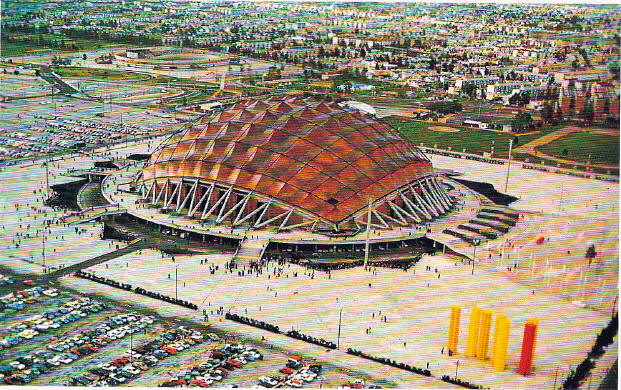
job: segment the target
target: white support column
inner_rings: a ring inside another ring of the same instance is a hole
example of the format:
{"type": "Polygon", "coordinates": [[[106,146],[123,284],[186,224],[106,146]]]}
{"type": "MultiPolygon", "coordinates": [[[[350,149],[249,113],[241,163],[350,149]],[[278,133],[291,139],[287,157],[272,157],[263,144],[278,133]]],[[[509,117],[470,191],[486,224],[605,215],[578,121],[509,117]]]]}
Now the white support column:
{"type": "Polygon", "coordinates": [[[224,211],[228,202],[228,200],[232,191],[233,186],[230,186],[230,187],[226,193],[225,196],[225,201],[224,199],[223,204],[220,208],[218,215],[216,219],[216,223],[220,223],[218,222],[220,221],[224,211]]]}
{"type": "Polygon", "coordinates": [[[426,200],[420,195],[418,193],[413,187],[414,186],[410,185],[410,190],[414,197],[418,203],[428,214],[431,218],[429,219],[432,219],[438,217],[439,215],[436,210],[432,205],[428,204],[426,200]]]}
{"type": "Polygon", "coordinates": [[[156,199],[157,185],[157,180],[154,180],[153,183],[152,188],[151,186],[150,192],[152,189],[152,202],[150,203],[154,204],[156,203],[156,199]]]}
{"type": "Polygon", "coordinates": [[[242,223],[253,216],[260,212],[264,211],[271,203],[270,199],[267,203],[265,203],[259,207],[254,210],[250,213],[241,219],[233,223],[233,226],[235,226],[242,223]]]}
{"type": "Polygon", "coordinates": [[[165,202],[163,209],[167,209],[172,202],[175,197],[179,191],[181,186],[179,183],[175,188],[175,189],[171,195],[170,198],[166,199],[165,202]]]}
{"type": "Polygon", "coordinates": [[[416,184],[421,188],[423,195],[423,196],[427,202],[435,212],[436,216],[438,216],[442,215],[443,211],[437,204],[429,194],[423,184],[420,181],[416,184]]]}
{"type": "Polygon", "coordinates": [[[162,187],[162,188],[155,202],[154,203],[160,202],[159,201],[160,199],[166,190],[167,193],[169,183],[170,181],[168,178],[162,187]]]}
{"type": "Polygon", "coordinates": [[[444,204],[437,194],[435,192],[433,188],[433,187],[429,184],[428,177],[423,180],[421,184],[426,191],[427,191],[429,195],[441,212],[443,215],[447,210],[448,212],[448,207],[444,205],[444,204]]]}
{"type": "Polygon", "coordinates": [[[181,197],[183,189],[184,184],[184,180],[182,179],[181,179],[178,185],[177,197],[175,210],[178,210],[181,203],[181,197]]]}
{"type": "Polygon", "coordinates": [[[179,211],[184,208],[190,198],[192,200],[188,209],[191,210],[193,206],[196,191],[198,187],[199,179],[198,180],[197,178],[192,187],[184,199],[183,203],[178,207],[177,211],[179,211]]]}
{"type": "Polygon", "coordinates": [[[245,204],[250,196],[251,192],[247,194],[238,202],[223,215],[216,220],[216,223],[219,223],[226,219],[227,217],[242,205],[246,205],[245,204]]]}
{"type": "Polygon", "coordinates": [[[428,190],[432,196],[434,196],[439,205],[440,205],[445,213],[447,211],[451,208],[439,194],[433,185],[429,177],[425,179],[425,180],[428,190]]]}
{"type": "Polygon", "coordinates": [[[405,216],[407,216],[411,217],[408,213],[402,214],[403,210],[400,208],[398,208],[396,204],[392,201],[387,201],[387,203],[392,210],[397,216],[397,218],[401,221],[404,226],[407,225],[407,220],[405,216]]]}
{"type": "Polygon", "coordinates": [[[429,181],[431,186],[434,190],[438,196],[443,202],[448,210],[450,210],[452,205],[451,201],[448,198],[445,192],[440,186],[437,182],[435,175],[434,177],[430,177],[429,181]]]}
{"type": "MultiPolygon", "coordinates": [[[[389,204],[393,209],[397,213],[402,216],[405,216],[412,220],[420,224],[421,220],[415,213],[410,213],[405,210],[396,204],[392,202],[389,202],[389,204]]],[[[403,219],[405,221],[403,222],[407,222],[404,217],[403,219]]]]}
{"type": "Polygon", "coordinates": [[[215,183],[212,183],[209,189],[203,194],[201,198],[193,207],[191,205],[189,213],[188,214],[189,217],[192,217],[200,206],[203,201],[207,198],[208,200],[215,186],[215,183]]]}
{"type": "Polygon", "coordinates": [[[390,227],[380,215],[376,210],[372,210],[372,212],[381,223],[382,223],[384,229],[385,228],[390,228],[390,227]]]}
{"type": "Polygon", "coordinates": [[[206,215],[210,215],[222,202],[226,197],[228,200],[228,194],[229,194],[232,187],[225,193],[225,196],[219,198],[207,212],[207,204],[204,211],[201,217],[201,219],[204,219],[206,215]]]}
{"type": "Polygon", "coordinates": [[[437,177],[434,177],[432,181],[435,186],[435,187],[439,194],[441,194],[444,198],[449,206],[450,207],[452,207],[454,202],[453,201],[453,200],[439,182],[437,177]]]}
{"type": "Polygon", "coordinates": [[[263,210],[260,215],[258,219],[256,220],[254,226],[253,224],[253,228],[256,228],[258,224],[259,224],[269,208],[269,207],[271,203],[271,199],[270,201],[263,210]]]}
{"type": "Polygon", "coordinates": [[[318,218],[314,218],[307,221],[292,225],[285,226],[279,229],[285,230],[289,230],[300,227],[308,225],[312,223],[313,224],[314,224],[319,220],[318,218]]]}
{"type": "Polygon", "coordinates": [[[242,217],[243,213],[251,194],[252,194],[252,191],[246,195],[243,200],[243,203],[239,209],[239,211],[233,221],[232,226],[235,226],[238,222],[241,217],[242,217]]]}
{"type": "Polygon", "coordinates": [[[277,229],[278,231],[283,229],[288,221],[293,211],[293,209],[291,209],[287,214],[280,225],[278,229],[277,229]]]}
{"type": "Polygon", "coordinates": [[[259,228],[264,226],[286,215],[292,211],[286,211],[265,221],[260,223],[261,224],[256,224],[255,223],[254,228],[259,228]]]}
{"type": "Polygon", "coordinates": [[[319,221],[319,219],[315,220],[311,228],[311,232],[314,232],[316,226],[319,221]]]}
{"type": "Polygon", "coordinates": [[[373,210],[379,215],[380,215],[386,219],[391,221],[397,224],[398,225],[405,226],[408,224],[405,222],[403,222],[390,216],[390,215],[384,213],[377,210],[373,210]]]}
{"type": "Polygon", "coordinates": [[[417,217],[419,218],[418,222],[422,222],[425,219],[431,220],[432,219],[431,215],[426,212],[426,211],[419,207],[410,200],[407,196],[400,192],[398,193],[406,206],[411,212],[413,214],[417,216],[423,216],[421,217],[417,217]]]}

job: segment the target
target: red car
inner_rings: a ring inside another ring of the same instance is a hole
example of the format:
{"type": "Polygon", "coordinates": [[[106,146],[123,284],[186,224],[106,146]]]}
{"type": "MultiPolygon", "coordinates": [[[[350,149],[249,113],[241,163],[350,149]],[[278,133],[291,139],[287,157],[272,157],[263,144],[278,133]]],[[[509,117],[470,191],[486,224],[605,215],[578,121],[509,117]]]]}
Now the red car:
{"type": "Polygon", "coordinates": [[[4,382],[9,385],[23,385],[24,383],[25,382],[13,376],[9,376],[4,378],[4,382]]]}
{"type": "Polygon", "coordinates": [[[130,361],[126,358],[118,358],[114,360],[110,363],[118,367],[124,365],[128,363],[130,361]]]}
{"type": "Polygon", "coordinates": [[[229,359],[224,362],[234,367],[238,368],[242,367],[242,363],[239,361],[235,359],[229,359]]]}
{"type": "Polygon", "coordinates": [[[36,283],[32,280],[28,279],[30,280],[25,280],[24,279],[23,284],[30,286],[36,286],[36,283]]]}
{"type": "Polygon", "coordinates": [[[287,367],[284,367],[282,368],[278,371],[284,374],[286,374],[288,375],[293,373],[293,370],[291,368],[287,367]]]}

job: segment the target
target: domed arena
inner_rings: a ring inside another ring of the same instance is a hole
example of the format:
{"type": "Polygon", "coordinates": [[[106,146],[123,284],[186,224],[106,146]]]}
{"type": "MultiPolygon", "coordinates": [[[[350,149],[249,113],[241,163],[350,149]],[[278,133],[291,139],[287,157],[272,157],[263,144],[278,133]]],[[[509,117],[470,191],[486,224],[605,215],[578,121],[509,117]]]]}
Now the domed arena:
{"type": "Polygon", "coordinates": [[[144,202],[157,206],[161,211],[200,219],[206,223],[231,227],[268,228],[279,230],[303,229],[319,232],[346,234],[360,231],[369,221],[374,229],[390,229],[429,221],[446,213],[453,207],[454,200],[436,177],[431,162],[414,144],[402,138],[396,130],[378,121],[374,116],[343,104],[328,102],[311,97],[294,97],[240,101],[229,107],[204,116],[164,142],[152,156],[142,176],[140,189],[144,202]]]}

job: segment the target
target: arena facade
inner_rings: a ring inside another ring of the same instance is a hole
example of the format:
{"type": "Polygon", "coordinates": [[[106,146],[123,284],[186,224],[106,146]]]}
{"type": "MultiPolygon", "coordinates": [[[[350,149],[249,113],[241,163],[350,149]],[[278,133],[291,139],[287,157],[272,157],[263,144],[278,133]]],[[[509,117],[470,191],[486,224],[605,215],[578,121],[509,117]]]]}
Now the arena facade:
{"type": "Polygon", "coordinates": [[[449,188],[436,174],[429,159],[412,143],[402,138],[396,130],[380,122],[372,115],[340,103],[309,97],[287,97],[240,101],[229,107],[204,116],[167,140],[156,150],[139,178],[140,203],[147,203],[172,216],[196,218],[206,225],[257,230],[288,231],[299,229],[312,233],[344,236],[353,235],[364,230],[370,219],[370,228],[390,230],[397,228],[424,224],[448,213],[455,205],[455,196],[447,194],[449,188]]]}

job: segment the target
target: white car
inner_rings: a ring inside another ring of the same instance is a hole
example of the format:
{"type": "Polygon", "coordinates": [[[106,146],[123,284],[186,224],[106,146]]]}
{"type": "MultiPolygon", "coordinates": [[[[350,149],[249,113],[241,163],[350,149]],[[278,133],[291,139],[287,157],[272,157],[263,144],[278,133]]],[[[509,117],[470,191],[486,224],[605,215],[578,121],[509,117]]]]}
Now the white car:
{"type": "Polygon", "coordinates": [[[293,379],[293,380],[290,379],[285,382],[285,384],[291,387],[297,388],[301,388],[302,386],[302,385],[301,381],[293,379]]]}
{"type": "Polygon", "coordinates": [[[317,378],[317,374],[316,373],[308,372],[310,373],[306,373],[302,374],[302,377],[304,381],[310,382],[317,378]]]}
{"type": "Polygon", "coordinates": [[[130,373],[136,375],[140,374],[140,370],[130,364],[124,366],[122,370],[130,373]]]}
{"type": "Polygon", "coordinates": [[[120,383],[124,383],[126,380],[127,379],[121,376],[117,376],[116,374],[112,374],[108,377],[119,382],[120,383]]]}
{"type": "Polygon", "coordinates": [[[60,362],[58,360],[58,356],[56,356],[52,358],[45,361],[55,366],[55,367],[60,365],[60,362]]]}
{"type": "Polygon", "coordinates": [[[27,367],[23,364],[17,361],[13,361],[9,363],[9,367],[10,366],[15,369],[20,370],[26,369],[24,368],[27,367]]]}
{"type": "Polygon", "coordinates": [[[51,289],[43,291],[43,294],[50,297],[54,297],[59,295],[59,293],[57,289],[51,289]]]}
{"type": "Polygon", "coordinates": [[[260,383],[269,385],[270,386],[274,386],[278,384],[278,381],[273,378],[265,376],[262,376],[258,378],[258,379],[260,383]]]}

